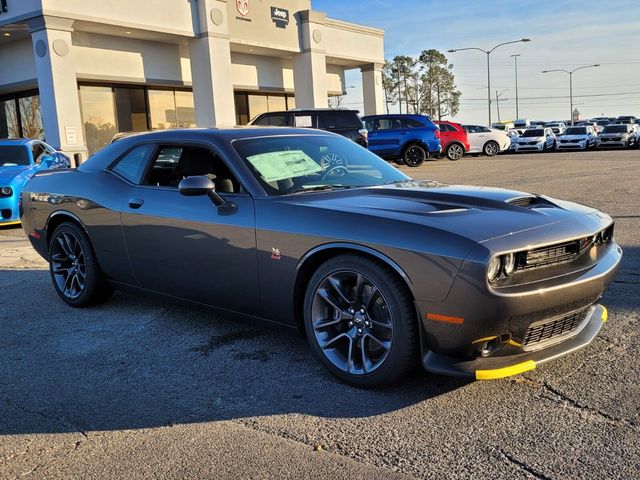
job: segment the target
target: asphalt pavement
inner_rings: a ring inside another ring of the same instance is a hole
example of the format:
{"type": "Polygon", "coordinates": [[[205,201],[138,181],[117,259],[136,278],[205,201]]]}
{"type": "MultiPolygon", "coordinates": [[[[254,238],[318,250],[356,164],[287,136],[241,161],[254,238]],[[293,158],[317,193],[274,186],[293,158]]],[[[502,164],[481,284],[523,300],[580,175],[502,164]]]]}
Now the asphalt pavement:
{"type": "Polygon", "coordinates": [[[621,270],[602,301],[609,308],[609,320],[599,337],[586,349],[518,377],[488,382],[469,382],[429,374],[418,370],[404,382],[383,390],[361,390],[342,384],[321,367],[302,340],[294,336],[120,293],[102,307],[74,311],[59,300],[51,285],[46,263],[34,253],[20,228],[0,228],[0,478],[413,478],[536,478],[545,479],[640,478],[640,380],[638,332],[640,311],[640,150],[602,152],[512,155],[431,161],[417,169],[401,168],[411,176],[450,183],[490,185],[546,194],[594,206],[616,217],[616,239],[625,251],[621,270]]]}

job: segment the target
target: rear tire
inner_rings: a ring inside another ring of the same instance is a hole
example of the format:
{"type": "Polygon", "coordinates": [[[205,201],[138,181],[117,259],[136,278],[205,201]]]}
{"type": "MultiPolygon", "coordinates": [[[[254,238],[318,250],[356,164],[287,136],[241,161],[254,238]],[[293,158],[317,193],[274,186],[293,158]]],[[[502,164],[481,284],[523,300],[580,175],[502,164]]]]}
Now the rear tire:
{"type": "Polygon", "coordinates": [[[407,146],[402,156],[405,163],[410,167],[417,167],[421,166],[428,157],[428,154],[425,148],[418,144],[412,144],[407,146]]]}
{"type": "Polygon", "coordinates": [[[498,154],[500,149],[498,143],[494,141],[489,141],[484,145],[483,150],[483,154],[489,157],[492,157],[498,154]]]}
{"type": "Polygon", "coordinates": [[[310,347],[326,368],[339,379],[357,387],[378,387],[395,382],[407,374],[416,365],[418,344],[418,326],[412,297],[406,286],[393,270],[381,262],[356,254],[345,254],[329,259],[318,268],[309,281],[304,302],[304,325],[310,347]]]}
{"type": "Polygon", "coordinates": [[[49,262],[51,278],[55,289],[61,299],[71,306],[77,308],[82,308],[105,302],[111,297],[113,290],[106,282],[88,237],[84,231],[76,224],[69,222],[64,222],[55,229],[49,245],[49,262]]]}
{"type": "Polygon", "coordinates": [[[463,157],[464,153],[464,149],[459,143],[455,143],[447,146],[446,151],[446,157],[452,161],[456,161],[463,157]]]}

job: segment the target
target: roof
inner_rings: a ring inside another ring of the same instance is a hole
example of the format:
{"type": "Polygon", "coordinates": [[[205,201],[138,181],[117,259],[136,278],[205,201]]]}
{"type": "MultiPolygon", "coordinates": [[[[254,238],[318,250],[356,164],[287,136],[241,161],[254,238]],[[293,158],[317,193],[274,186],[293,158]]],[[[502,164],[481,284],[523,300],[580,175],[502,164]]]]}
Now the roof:
{"type": "Polygon", "coordinates": [[[332,135],[328,131],[306,128],[282,126],[259,126],[247,125],[245,126],[224,126],[208,128],[181,128],[132,133],[125,136],[119,140],[144,137],[152,139],[156,138],[160,139],[179,136],[195,138],[213,135],[216,137],[228,139],[247,138],[258,136],[271,135],[308,134],[312,133],[319,134],[332,135]]]}
{"type": "Polygon", "coordinates": [[[27,139],[21,138],[19,139],[0,139],[0,146],[23,146],[27,145],[34,140],[32,139],[27,139]]]}

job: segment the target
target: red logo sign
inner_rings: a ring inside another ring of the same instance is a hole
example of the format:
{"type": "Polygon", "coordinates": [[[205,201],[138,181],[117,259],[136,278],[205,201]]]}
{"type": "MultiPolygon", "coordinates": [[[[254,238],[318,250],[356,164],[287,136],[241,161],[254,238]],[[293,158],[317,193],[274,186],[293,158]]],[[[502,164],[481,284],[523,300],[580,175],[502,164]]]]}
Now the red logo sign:
{"type": "Polygon", "coordinates": [[[236,0],[236,4],[237,10],[240,15],[245,16],[249,13],[249,0],[236,0]]]}

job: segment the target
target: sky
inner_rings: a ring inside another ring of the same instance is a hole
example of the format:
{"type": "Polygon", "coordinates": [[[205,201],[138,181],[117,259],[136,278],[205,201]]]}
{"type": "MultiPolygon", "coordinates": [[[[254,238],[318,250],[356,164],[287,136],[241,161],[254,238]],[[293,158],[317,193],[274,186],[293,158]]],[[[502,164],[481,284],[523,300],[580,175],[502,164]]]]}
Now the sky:
{"type": "MultiPolygon", "coordinates": [[[[572,70],[583,65],[601,64],[600,67],[581,70],[573,75],[574,108],[579,109],[582,118],[599,116],[640,115],[640,0],[540,0],[532,1],[456,0],[450,3],[430,0],[312,0],[313,9],[325,12],[328,17],[385,29],[385,58],[390,59],[397,55],[417,56],[423,50],[436,49],[444,53],[452,64],[457,86],[462,93],[460,111],[453,120],[473,124],[488,124],[486,55],[478,51],[447,53],[448,49],[477,47],[487,50],[500,43],[530,37],[530,42],[499,47],[491,55],[491,77],[492,95],[501,94],[499,104],[501,121],[515,119],[515,72],[513,54],[518,54],[518,79],[519,117],[537,120],[564,120],[570,117],[569,75],[562,73],[540,73],[544,70],[557,69],[572,70]]],[[[347,94],[341,106],[363,110],[361,75],[358,70],[348,70],[346,76],[347,94]]],[[[493,122],[497,119],[495,100],[492,106],[493,122]]],[[[397,105],[390,108],[391,113],[399,111],[397,105]]]]}

